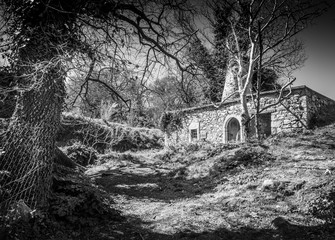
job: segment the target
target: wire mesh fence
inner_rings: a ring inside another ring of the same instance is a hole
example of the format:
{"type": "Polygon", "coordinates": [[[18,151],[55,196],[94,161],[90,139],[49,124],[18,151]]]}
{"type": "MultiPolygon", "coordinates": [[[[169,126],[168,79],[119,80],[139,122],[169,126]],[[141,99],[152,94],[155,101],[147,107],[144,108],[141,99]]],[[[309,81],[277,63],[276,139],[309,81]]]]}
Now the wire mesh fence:
{"type": "Polygon", "coordinates": [[[0,151],[0,210],[2,214],[8,211],[11,206],[19,201],[23,202],[33,210],[40,204],[44,204],[50,188],[53,157],[53,153],[52,144],[48,144],[48,126],[41,124],[36,126],[26,125],[18,125],[17,123],[16,127],[9,127],[1,136],[2,148],[0,151]]]}
{"type": "Polygon", "coordinates": [[[110,151],[118,151],[122,152],[131,149],[144,149],[161,146],[157,143],[161,136],[158,132],[148,129],[135,129],[118,124],[107,123],[101,120],[94,120],[82,117],[63,117],[62,126],[56,139],[56,128],[49,119],[32,123],[26,120],[23,125],[15,121],[4,129],[0,125],[0,215],[7,211],[18,202],[23,202],[31,209],[35,209],[47,203],[47,197],[51,188],[52,180],[53,163],[55,156],[55,140],[58,140],[57,146],[70,146],[79,141],[84,147],[91,147],[99,153],[107,153],[110,151]]]}

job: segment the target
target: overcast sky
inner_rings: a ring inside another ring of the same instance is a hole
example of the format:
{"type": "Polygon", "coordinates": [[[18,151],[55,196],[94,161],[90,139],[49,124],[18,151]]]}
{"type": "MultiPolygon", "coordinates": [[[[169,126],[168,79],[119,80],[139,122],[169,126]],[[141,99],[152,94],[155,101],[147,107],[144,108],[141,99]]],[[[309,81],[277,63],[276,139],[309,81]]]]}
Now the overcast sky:
{"type": "Polygon", "coordinates": [[[308,58],[304,67],[294,73],[294,76],[298,79],[294,85],[305,85],[320,93],[329,97],[335,100],[335,4],[326,14],[319,19],[315,25],[310,27],[300,34],[300,38],[305,42],[306,51],[308,58]]]}

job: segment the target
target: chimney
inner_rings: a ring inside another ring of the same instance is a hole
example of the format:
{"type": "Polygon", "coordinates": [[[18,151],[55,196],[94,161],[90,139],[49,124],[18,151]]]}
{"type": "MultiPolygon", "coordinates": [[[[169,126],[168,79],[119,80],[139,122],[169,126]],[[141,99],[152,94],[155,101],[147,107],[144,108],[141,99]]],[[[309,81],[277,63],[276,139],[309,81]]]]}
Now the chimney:
{"type": "Polygon", "coordinates": [[[233,68],[235,66],[230,65],[227,70],[224,87],[221,100],[222,101],[229,99],[233,99],[238,97],[239,96],[238,87],[237,77],[234,75],[233,68]]]}

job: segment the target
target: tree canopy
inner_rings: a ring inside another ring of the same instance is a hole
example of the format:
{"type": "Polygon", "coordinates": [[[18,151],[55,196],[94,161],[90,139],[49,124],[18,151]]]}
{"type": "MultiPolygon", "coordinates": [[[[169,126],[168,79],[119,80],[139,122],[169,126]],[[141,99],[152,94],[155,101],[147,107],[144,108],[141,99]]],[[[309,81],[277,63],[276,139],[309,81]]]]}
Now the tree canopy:
{"type": "Polygon", "coordinates": [[[15,88],[18,92],[15,110],[5,140],[4,153],[1,157],[0,170],[11,172],[10,179],[4,184],[14,191],[13,196],[8,199],[1,195],[0,199],[5,199],[0,205],[9,204],[13,201],[22,199],[31,207],[45,204],[50,187],[51,181],[52,162],[55,154],[55,137],[59,127],[66,93],[65,84],[70,78],[75,78],[82,73],[83,79],[79,90],[87,93],[89,82],[99,82],[103,85],[105,78],[102,82],[95,73],[106,66],[115,72],[109,76],[111,81],[120,71],[138,69],[137,74],[142,78],[151,73],[155,64],[164,64],[167,57],[172,59],[181,70],[187,69],[187,64],[180,61],[178,56],[187,41],[188,35],[176,27],[176,23],[184,18],[191,11],[184,0],[164,0],[160,1],[142,0],[127,1],[123,0],[109,0],[105,1],[95,0],[0,0],[1,22],[0,30],[3,37],[0,43],[0,47],[14,76],[15,88]],[[22,171],[27,172],[25,184],[21,184],[16,180],[21,178],[22,171]]]}

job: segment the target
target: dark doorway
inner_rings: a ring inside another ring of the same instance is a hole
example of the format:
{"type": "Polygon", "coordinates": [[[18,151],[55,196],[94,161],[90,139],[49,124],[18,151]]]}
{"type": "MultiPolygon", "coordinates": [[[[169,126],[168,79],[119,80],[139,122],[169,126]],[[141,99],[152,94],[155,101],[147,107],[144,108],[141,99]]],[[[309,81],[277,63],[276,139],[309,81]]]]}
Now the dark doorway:
{"type": "Polygon", "coordinates": [[[240,141],[240,125],[239,121],[235,118],[231,118],[228,123],[227,126],[227,142],[233,142],[240,141]]]}
{"type": "MultiPolygon", "coordinates": [[[[259,115],[259,122],[260,130],[260,134],[262,138],[265,138],[271,135],[271,113],[263,113],[259,115]]],[[[251,136],[255,136],[256,131],[255,130],[255,119],[253,118],[250,123],[250,134],[251,136]]]]}
{"type": "Polygon", "coordinates": [[[263,113],[265,114],[260,114],[259,119],[260,127],[260,131],[262,135],[266,137],[270,135],[271,135],[271,113],[263,113]]]}

